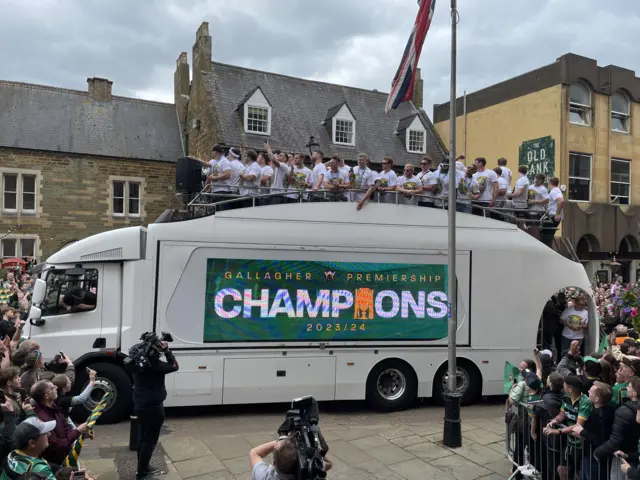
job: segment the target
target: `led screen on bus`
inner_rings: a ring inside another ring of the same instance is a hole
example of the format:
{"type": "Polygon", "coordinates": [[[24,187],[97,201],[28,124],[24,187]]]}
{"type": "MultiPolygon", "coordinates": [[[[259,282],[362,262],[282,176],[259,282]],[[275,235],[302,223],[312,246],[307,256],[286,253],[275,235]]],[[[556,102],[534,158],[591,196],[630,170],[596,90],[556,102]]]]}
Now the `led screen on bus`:
{"type": "Polygon", "coordinates": [[[418,264],[261,260],[208,258],[204,324],[204,342],[295,341],[439,340],[447,337],[447,267],[443,264],[418,264]]]}

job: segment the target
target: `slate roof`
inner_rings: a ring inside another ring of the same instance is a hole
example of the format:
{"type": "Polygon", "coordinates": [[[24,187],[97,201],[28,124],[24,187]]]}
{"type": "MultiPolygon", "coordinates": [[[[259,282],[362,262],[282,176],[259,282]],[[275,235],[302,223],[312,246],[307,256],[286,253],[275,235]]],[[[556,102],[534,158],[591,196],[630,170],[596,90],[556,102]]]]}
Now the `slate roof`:
{"type": "Polygon", "coordinates": [[[205,86],[210,102],[216,105],[222,132],[219,140],[231,145],[263,150],[267,138],[274,149],[308,152],[305,146],[312,134],[318,142],[326,157],[336,153],[348,160],[355,160],[358,152],[366,152],[373,163],[379,163],[385,155],[391,155],[397,165],[409,160],[417,164],[421,155],[407,153],[403,136],[395,134],[400,119],[419,114],[427,130],[427,152],[438,164],[446,151],[423,109],[419,111],[409,102],[403,104],[388,117],[384,110],[388,94],[375,91],[320,82],[249,69],[212,61],[212,71],[205,74],[205,86]],[[259,86],[272,105],[271,137],[245,133],[241,112],[235,111],[244,98],[259,86]],[[356,119],[356,147],[334,145],[326,125],[321,124],[331,109],[346,102],[356,119]]]}
{"type": "Polygon", "coordinates": [[[174,162],[183,155],[179,124],[175,106],[171,104],[113,96],[111,101],[99,102],[92,100],[87,92],[14,82],[0,81],[0,147],[4,147],[113,157],[174,162]]]}

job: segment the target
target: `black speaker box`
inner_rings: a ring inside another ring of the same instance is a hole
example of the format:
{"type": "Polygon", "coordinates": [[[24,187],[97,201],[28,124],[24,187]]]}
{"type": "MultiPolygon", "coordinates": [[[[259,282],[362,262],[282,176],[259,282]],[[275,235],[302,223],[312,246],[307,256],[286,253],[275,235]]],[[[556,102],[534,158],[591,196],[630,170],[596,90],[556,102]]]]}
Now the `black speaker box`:
{"type": "Polygon", "coordinates": [[[178,160],[176,166],[176,192],[190,194],[198,193],[202,188],[202,163],[187,157],[183,157],[178,160]]]}

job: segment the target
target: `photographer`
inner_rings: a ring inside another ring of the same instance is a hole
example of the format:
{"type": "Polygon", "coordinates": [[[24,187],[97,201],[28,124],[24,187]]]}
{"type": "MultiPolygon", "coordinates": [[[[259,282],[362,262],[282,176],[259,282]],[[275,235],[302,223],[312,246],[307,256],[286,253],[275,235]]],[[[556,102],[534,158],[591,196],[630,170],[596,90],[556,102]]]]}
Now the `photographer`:
{"type": "Polygon", "coordinates": [[[37,382],[44,379],[43,374],[47,371],[53,373],[46,379],[51,379],[57,373],[64,373],[70,380],[72,385],[75,380],[75,368],[71,359],[62,352],[57,353],[51,362],[44,362],[44,358],[39,350],[35,350],[28,353],[22,368],[21,382],[24,389],[29,392],[32,386],[37,382]]]}
{"type": "Polygon", "coordinates": [[[153,334],[145,334],[140,338],[153,338],[153,344],[145,347],[146,357],[148,363],[145,368],[137,367],[134,363],[133,374],[134,385],[133,390],[134,410],[138,419],[139,429],[139,441],[137,450],[138,464],[136,478],[141,479],[159,472],[150,465],[151,457],[159,438],[160,430],[165,418],[163,404],[167,394],[165,386],[165,375],[178,371],[178,364],[166,341],[161,341],[153,334]],[[167,362],[160,361],[160,353],[164,354],[167,362]]]}
{"type": "MultiPolygon", "coordinates": [[[[298,453],[293,440],[289,437],[283,436],[279,440],[266,443],[252,449],[249,454],[250,463],[252,470],[252,480],[292,480],[296,478],[296,473],[298,465],[298,453]],[[264,462],[264,458],[273,452],[273,464],[269,466],[264,462]]],[[[332,463],[325,453],[323,460],[324,471],[327,472],[332,468],[332,463]]],[[[321,441],[324,451],[328,450],[324,438],[321,437],[321,441]]]]}

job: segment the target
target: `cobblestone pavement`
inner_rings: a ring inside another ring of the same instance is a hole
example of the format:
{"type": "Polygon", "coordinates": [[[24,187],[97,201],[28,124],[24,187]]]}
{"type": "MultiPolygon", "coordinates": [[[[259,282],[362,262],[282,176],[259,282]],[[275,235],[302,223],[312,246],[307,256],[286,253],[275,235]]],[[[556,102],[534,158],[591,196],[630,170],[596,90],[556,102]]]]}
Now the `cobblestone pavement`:
{"type": "MultiPolygon", "coordinates": [[[[509,464],[505,456],[503,411],[500,398],[489,400],[482,404],[462,409],[463,447],[453,450],[442,446],[443,407],[425,404],[403,412],[384,414],[372,412],[365,403],[344,402],[321,405],[321,428],[329,444],[335,468],[329,473],[329,479],[352,480],[422,480],[426,478],[440,480],[493,480],[509,478],[509,464]]],[[[166,475],[158,476],[159,480],[199,479],[228,480],[245,480],[251,478],[248,456],[249,448],[275,439],[275,432],[283,419],[287,405],[258,405],[229,408],[169,409],[160,440],[168,470],[166,475]]],[[[117,475],[115,465],[128,455],[129,426],[128,422],[115,425],[97,426],[95,440],[86,442],[81,457],[90,472],[102,480],[119,479],[128,480],[129,474],[117,475]]],[[[126,472],[119,463],[119,472],[126,472]]]]}

